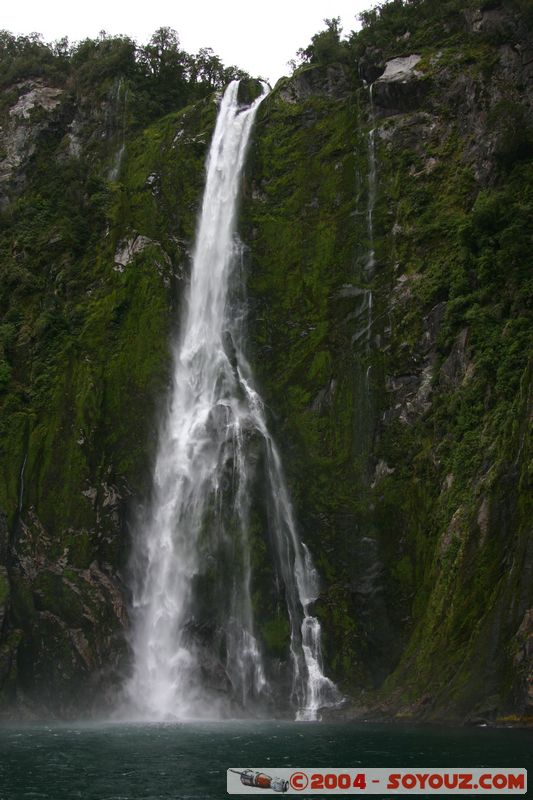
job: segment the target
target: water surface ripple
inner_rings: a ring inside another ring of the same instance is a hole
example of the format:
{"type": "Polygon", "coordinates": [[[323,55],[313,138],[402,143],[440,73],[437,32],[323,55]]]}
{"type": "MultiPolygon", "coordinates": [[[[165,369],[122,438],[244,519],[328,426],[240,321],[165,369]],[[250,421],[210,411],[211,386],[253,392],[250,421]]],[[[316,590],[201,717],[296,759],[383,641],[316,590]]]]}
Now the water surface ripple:
{"type": "Polygon", "coordinates": [[[275,767],[385,767],[389,766],[420,767],[533,767],[533,733],[529,731],[482,729],[445,729],[356,724],[240,721],[236,722],[135,725],[93,724],[10,726],[0,728],[0,799],[5,800],[159,800],[198,798],[205,800],[221,800],[226,797],[226,769],[232,766],[275,767]]]}

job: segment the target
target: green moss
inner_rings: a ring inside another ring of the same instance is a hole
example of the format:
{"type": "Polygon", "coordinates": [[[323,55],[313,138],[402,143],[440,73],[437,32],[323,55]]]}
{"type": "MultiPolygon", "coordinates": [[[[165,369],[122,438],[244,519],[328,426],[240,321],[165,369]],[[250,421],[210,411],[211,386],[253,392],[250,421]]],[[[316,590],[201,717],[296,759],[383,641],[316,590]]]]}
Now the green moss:
{"type": "Polygon", "coordinates": [[[35,617],[35,607],[30,585],[19,575],[11,575],[11,610],[13,618],[16,627],[24,628],[32,624],[35,617]]]}
{"type": "MultiPolygon", "coordinates": [[[[368,146],[363,92],[341,105],[323,96],[285,104],[278,94],[290,88],[285,80],[261,107],[247,175],[256,192],[245,204],[242,231],[251,249],[248,285],[251,298],[252,358],[282,452],[298,519],[324,582],[317,610],[323,625],[327,662],[343,686],[377,686],[389,672],[388,691],[403,687],[409,702],[429,691],[444,700],[447,686],[457,709],[484,690],[473,655],[478,648],[493,664],[491,681],[500,686],[509,660],[503,644],[496,656],[488,634],[500,609],[517,602],[516,588],[507,587],[501,571],[501,554],[507,547],[493,520],[504,501],[494,499],[518,451],[517,434],[510,434],[510,420],[526,418],[515,396],[527,363],[530,322],[526,321],[531,285],[525,271],[529,262],[526,215],[531,214],[529,165],[513,151],[511,169],[490,189],[480,191],[465,154],[466,141],[453,124],[432,127],[420,148],[400,118],[373,121],[384,133],[375,137],[379,185],[374,214],[374,244],[378,268],[370,280],[364,269],[368,248],[368,146]],[[395,396],[383,378],[420,375],[430,311],[441,302],[443,317],[434,347],[429,410],[402,421],[394,412],[395,396]],[[372,627],[364,622],[372,602],[357,593],[380,568],[383,573],[373,590],[384,600],[372,610],[372,627]],[[370,340],[364,333],[362,290],[373,291],[373,324],[370,340]],[[407,277],[408,302],[389,294],[400,276],[407,277]],[[459,359],[449,383],[439,376],[446,359],[459,359]],[[372,485],[373,471],[381,460],[388,472],[372,485]],[[490,505],[489,522],[477,523],[483,501],[490,505]],[[468,329],[465,353],[458,356],[458,335],[468,329]],[[375,545],[378,560],[365,567],[364,560],[375,545]]],[[[465,74],[474,81],[485,81],[497,67],[492,44],[469,36],[456,6],[449,4],[439,20],[428,21],[427,31],[410,27],[409,53],[422,51],[426,74],[465,74]],[[429,28],[454,24],[437,59],[429,28]]],[[[518,536],[508,548],[521,548],[514,509],[522,504],[522,489],[508,499],[509,518],[502,527],[518,536]]],[[[398,7],[382,13],[385,28],[394,16],[415,13],[398,7]]],[[[377,34],[373,25],[354,44],[377,34]]],[[[512,635],[509,626],[498,641],[512,635]]]]}
{"type": "MultiPolygon", "coordinates": [[[[531,516],[528,418],[531,281],[530,262],[533,203],[530,128],[518,86],[507,101],[490,104],[492,86],[500,87],[500,33],[477,35],[466,27],[463,2],[387,3],[363,16],[364,28],[341,45],[331,30],[316,37],[295,80],[317,84],[318,92],[287,103],[290,80],[283,80],[260,107],[245,174],[239,232],[248,247],[246,261],[249,304],[249,355],[282,457],[301,535],[311,551],[322,582],[314,611],[322,622],[326,668],[347,692],[379,689],[405,705],[431,695],[438,713],[447,702],[458,714],[492,694],[503,705],[520,695],[510,642],[531,599],[528,528],[531,516]],[[446,81],[473,87],[473,97],[489,98],[490,113],[477,106],[494,158],[484,186],[471,165],[480,155],[464,130],[471,124],[431,91],[421,113],[370,117],[368,90],[351,75],[351,90],[336,100],[333,72],[323,68],[335,54],[364,62],[374,52],[382,60],[419,51],[425,78],[447,92],[446,81]],[[374,271],[369,270],[369,125],[376,126],[377,199],[373,209],[374,271]],[[428,402],[419,404],[422,377],[428,402]]],[[[0,231],[0,457],[0,506],[6,509],[18,556],[50,563],[31,579],[13,569],[10,625],[24,626],[21,663],[29,676],[50,638],[69,681],[76,677],[67,634],[54,628],[48,613],[83,628],[91,650],[98,650],[98,637],[87,625],[81,602],[100,623],[107,623],[95,589],[80,573],[95,561],[119,566],[124,556],[128,502],[146,497],[157,434],[155,413],[167,390],[169,364],[168,340],[185,283],[216,105],[211,98],[151,122],[143,129],[130,117],[119,180],[105,180],[116,155],[117,137],[88,142],[84,159],[68,159],[61,119],[41,135],[23,192],[2,212],[0,231]],[[116,263],[117,253],[137,241],[144,244],[127,265],[116,263]],[[40,633],[40,614],[48,621],[40,633]]],[[[275,590],[275,565],[261,485],[261,445],[253,445],[258,464],[251,517],[253,609],[260,637],[273,658],[286,658],[289,633],[275,590]]],[[[197,579],[206,607],[217,578],[211,566],[197,579]]],[[[46,674],[59,687],[62,667],[52,666],[46,674]]],[[[259,89],[256,81],[242,87],[249,101],[259,89]]],[[[106,72],[98,91],[109,92],[113,84],[106,72]]]]}
{"type": "Polygon", "coordinates": [[[80,592],[66,583],[60,574],[49,571],[40,573],[33,585],[33,592],[36,608],[40,610],[45,610],[54,614],[69,625],[78,626],[82,618],[83,604],[80,592]]]}
{"type": "Polygon", "coordinates": [[[266,645],[269,654],[280,659],[286,659],[287,655],[287,649],[290,638],[289,622],[285,614],[283,616],[268,621],[261,625],[260,630],[260,634],[262,639],[266,645]]]}
{"type": "Polygon", "coordinates": [[[409,556],[403,556],[398,562],[392,570],[392,574],[401,586],[401,590],[402,594],[410,594],[414,588],[414,577],[412,561],[409,556]]]}
{"type": "Polygon", "coordinates": [[[3,570],[0,570],[0,606],[4,605],[8,597],[9,593],[9,581],[6,575],[3,570]]]}

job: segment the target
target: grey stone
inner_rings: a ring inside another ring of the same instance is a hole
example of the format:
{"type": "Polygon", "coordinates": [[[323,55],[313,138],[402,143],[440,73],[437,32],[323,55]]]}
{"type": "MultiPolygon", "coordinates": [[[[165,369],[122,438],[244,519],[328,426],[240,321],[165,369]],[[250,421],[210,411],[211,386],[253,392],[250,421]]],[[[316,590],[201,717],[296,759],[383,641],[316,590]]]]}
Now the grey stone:
{"type": "Polygon", "coordinates": [[[442,365],[439,375],[439,379],[442,386],[448,389],[456,389],[460,386],[464,379],[470,376],[472,370],[468,353],[468,328],[464,328],[458,335],[450,353],[442,365]]]}
{"type": "Polygon", "coordinates": [[[334,99],[341,99],[349,94],[351,87],[350,80],[346,68],[340,64],[333,64],[326,67],[316,66],[298,71],[289,79],[283,79],[278,83],[276,90],[280,98],[285,102],[295,104],[315,95],[325,95],[334,99]]]}
{"type": "Polygon", "coordinates": [[[115,264],[114,270],[121,272],[132,262],[136,255],[142,252],[145,248],[154,243],[152,240],[145,236],[139,234],[135,234],[129,238],[120,242],[117,247],[114,258],[115,264]]]}
{"type": "Polygon", "coordinates": [[[415,69],[417,65],[421,61],[421,56],[417,54],[412,54],[411,56],[396,58],[386,62],[385,69],[382,75],[377,79],[376,83],[405,82],[421,77],[423,73],[415,69]]]}
{"type": "Polygon", "coordinates": [[[49,112],[58,106],[60,102],[60,98],[63,93],[63,89],[34,85],[28,92],[21,96],[15,105],[9,111],[10,116],[18,117],[26,120],[30,120],[31,112],[37,107],[49,112]]]}

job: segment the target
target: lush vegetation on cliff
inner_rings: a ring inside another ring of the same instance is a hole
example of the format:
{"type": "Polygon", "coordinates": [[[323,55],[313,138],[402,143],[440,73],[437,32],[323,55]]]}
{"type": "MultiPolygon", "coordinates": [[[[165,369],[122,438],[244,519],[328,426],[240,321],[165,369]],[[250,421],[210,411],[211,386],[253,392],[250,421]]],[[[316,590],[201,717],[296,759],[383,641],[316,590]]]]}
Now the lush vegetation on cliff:
{"type": "Polygon", "coordinates": [[[88,673],[105,665],[108,671],[123,649],[124,604],[116,573],[125,560],[128,497],[140,497],[147,485],[151,455],[157,434],[156,403],[164,396],[168,364],[168,339],[192,240],[206,152],[216,110],[214,103],[197,101],[236,73],[215,66],[208,52],[186,59],[173,32],[162,30],[140,51],[124,39],[87,40],[67,53],[31,40],[4,36],[4,66],[9,68],[3,95],[4,114],[2,208],[0,223],[0,431],[1,447],[0,508],[8,513],[2,563],[9,563],[9,593],[2,582],[2,608],[9,608],[0,650],[0,683],[9,696],[15,686],[39,684],[50,702],[60,705],[88,673]],[[143,131],[142,124],[155,117],[156,121],[143,131]],[[192,99],[197,104],[180,111],[192,99]]]}
{"type": "MultiPolygon", "coordinates": [[[[240,234],[247,247],[250,354],[282,452],[302,534],[320,570],[323,590],[316,608],[324,629],[327,669],[357,705],[396,715],[482,719],[531,714],[532,556],[530,491],[532,162],[533,153],[531,7],[522,0],[480,2],[392,1],[363,15],[363,28],[345,39],[335,18],[300,53],[300,64],[261,105],[244,181],[240,234]],[[407,58],[404,79],[387,78],[386,65],[407,58]]],[[[0,517],[0,689],[5,700],[34,698],[65,713],[88,675],[88,695],[102,694],[124,662],[125,589],[121,581],[133,509],[145,495],[169,361],[167,342],[187,276],[206,151],[217,109],[210,94],[237,71],[223,68],[212,54],[184,55],[173,32],[163,29],[142,49],[123,36],[46,47],[37,39],[2,36],[0,288],[0,504],[8,524],[0,517]]],[[[265,647],[278,658],[286,651],[287,626],[264,601],[261,538],[258,530],[256,609],[265,647]]]]}
{"type": "Polygon", "coordinates": [[[531,662],[526,654],[531,635],[531,533],[529,416],[531,412],[531,247],[533,124],[531,117],[530,8],[520,3],[392,3],[364,15],[364,29],[344,41],[335,19],[300,54],[302,63],[261,122],[251,166],[258,188],[250,205],[251,293],[257,300],[252,325],[260,374],[276,417],[305,535],[319,559],[325,586],[318,611],[325,623],[329,659],[339,681],[364,686],[359,704],[382,704],[384,713],[454,717],[468,708],[473,718],[493,718],[495,714],[531,713],[531,662]],[[401,81],[380,79],[386,62],[415,54],[419,65],[401,81]],[[371,150],[376,154],[378,190],[373,216],[374,242],[369,241],[371,150]],[[376,266],[368,270],[368,252],[375,248],[376,266]]]}
{"type": "MultiPolygon", "coordinates": [[[[77,96],[96,102],[104,99],[119,77],[124,83],[129,95],[129,119],[134,126],[138,127],[207,96],[233,79],[247,76],[236,66],[225,66],[211,48],[203,48],[196,54],[189,54],[181,48],[178,34],[175,30],[165,27],[157,30],[146,45],[139,45],[127,36],[109,36],[103,30],[97,39],[87,39],[72,44],[65,38],[53,43],[45,43],[40,35],[15,36],[7,31],[0,31],[0,87],[4,89],[20,81],[41,79],[54,86],[65,86],[74,90],[77,96]]],[[[10,98],[8,94],[3,97],[4,102],[10,98]]]]}

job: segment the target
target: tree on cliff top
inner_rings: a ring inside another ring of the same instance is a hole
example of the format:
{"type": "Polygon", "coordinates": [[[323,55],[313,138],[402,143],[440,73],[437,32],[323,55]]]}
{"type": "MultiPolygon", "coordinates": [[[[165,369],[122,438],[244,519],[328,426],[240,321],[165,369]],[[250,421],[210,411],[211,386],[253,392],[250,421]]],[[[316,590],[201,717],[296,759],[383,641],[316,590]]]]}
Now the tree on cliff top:
{"type": "Polygon", "coordinates": [[[310,43],[307,48],[302,48],[298,51],[297,55],[301,62],[311,64],[326,65],[332,63],[341,63],[349,61],[349,50],[346,42],[341,40],[342,28],[340,21],[340,17],[324,19],[326,28],[313,36],[310,43]]]}

